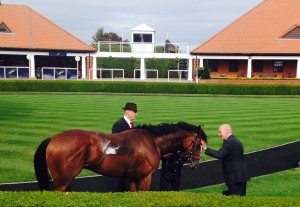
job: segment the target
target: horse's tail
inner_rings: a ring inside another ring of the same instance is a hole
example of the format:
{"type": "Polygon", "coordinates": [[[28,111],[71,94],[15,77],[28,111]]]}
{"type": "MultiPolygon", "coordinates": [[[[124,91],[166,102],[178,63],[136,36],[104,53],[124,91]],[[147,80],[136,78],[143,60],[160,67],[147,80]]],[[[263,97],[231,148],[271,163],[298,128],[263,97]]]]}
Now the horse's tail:
{"type": "Polygon", "coordinates": [[[51,178],[48,171],[48,168],[46,160],[46,149],[51,140],[52,139],[48,138],[41,142],[41,143],[37,149],[34,156],[34,165],[35,173],[38,183],[40,191],[41,190],[50,190],[50,178],[51,178]]]}

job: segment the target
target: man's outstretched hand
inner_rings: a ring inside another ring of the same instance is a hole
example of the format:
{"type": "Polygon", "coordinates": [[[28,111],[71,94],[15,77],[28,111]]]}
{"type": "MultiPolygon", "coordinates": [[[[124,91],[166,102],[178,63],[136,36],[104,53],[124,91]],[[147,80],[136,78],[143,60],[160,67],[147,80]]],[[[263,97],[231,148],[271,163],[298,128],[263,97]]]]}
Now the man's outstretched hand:
{"type": "Polygon", "coordinates": [[[203,149],[206,150],[207,149],[207,145],[205,141],[201,139],[201,144],[203,149]]]}

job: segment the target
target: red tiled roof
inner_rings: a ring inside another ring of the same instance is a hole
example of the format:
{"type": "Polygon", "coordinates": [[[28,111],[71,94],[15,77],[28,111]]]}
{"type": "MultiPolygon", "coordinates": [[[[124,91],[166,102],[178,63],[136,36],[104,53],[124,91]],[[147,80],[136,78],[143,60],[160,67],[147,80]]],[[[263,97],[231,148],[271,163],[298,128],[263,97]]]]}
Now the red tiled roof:
{"type": "Polygon", "coordinates": [[[1,4],[0,7],[0,22],[3,22],[8,28],[12,33],[0,33],[0,48],[16,49],[17,50],[21,49],[38,50],[60,50],[89,52],[93,52],[96,50],[66,31],[61,28],[51,21],[47,19],[29,7],[23,5],[1,4]]]}
{"type": "Polygon", "coordinates": [[[300,39],[285,39],[284,36],[300,25],[300,0],[264,0],[264,1],[232,23],[208,40],[192,51],[192,54],[300,54],[300,39]]]}

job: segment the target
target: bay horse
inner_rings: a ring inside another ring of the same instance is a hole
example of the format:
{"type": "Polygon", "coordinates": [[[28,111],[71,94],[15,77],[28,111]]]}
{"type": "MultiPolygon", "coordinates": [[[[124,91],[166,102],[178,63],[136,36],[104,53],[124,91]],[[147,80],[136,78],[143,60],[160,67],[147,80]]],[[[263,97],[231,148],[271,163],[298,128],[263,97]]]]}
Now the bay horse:
{"type": "Polygon", "coordinates": [[[36,176],[40,190],[45,190],[68,191],[71,183],[83,168],[90,170],[102,175],[129,179],[129,191],[149,191],[150,187],[152,176],[158,169],[161,157],[179,145],[184,149],[181,156],[186,159],[180,159],[182,162],[188,160],[190,167],[195,168],[199,165],[201,149],[200,144],[200,138],[208,141],[205,133],[200,127],[183,122],[179,122],[175,124],[165,123],[157,125],[143,125],[115,134],[109,134],[78,129],[68,130],[48,138],[41,142],[34,155],[34,167],[36,176]],[[50,185],[51,176],[53,181],[53,186],[50,185]]]}

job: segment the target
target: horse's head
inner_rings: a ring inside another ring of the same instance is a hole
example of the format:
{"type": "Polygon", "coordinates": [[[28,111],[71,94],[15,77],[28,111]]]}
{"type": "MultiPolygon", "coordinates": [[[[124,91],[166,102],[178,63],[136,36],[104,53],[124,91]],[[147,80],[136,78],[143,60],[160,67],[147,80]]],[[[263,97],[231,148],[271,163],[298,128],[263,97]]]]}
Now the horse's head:
{"type": "Polygon", "coordinates": [[[193,169],[197,168],[199,166],[201,158],[201,139],[205,140],[207,143],[207,135],[205,134],[203,125],[199,125],[196,131],[185,138],[182,143],[182,146],[184,150],[182,156],[185,157],[187,163],[189,167],[190,167],[193,169]]]}
{"type": "Polygon", "coordinates": [[[190,167],[195,168],[199,165],[200,159],[201,149],[200,145],[201,143],[200,138],[207,141],[207,137],[203,129],[203,127],[199,126],[192,125],[184,122],[180,122],[176,124],[171,124],[163,123],[156,126],[150,125],[137,126],[136,128],[139,128],[145,130],[154,136],[156,140],[156,143],[161,152],[162,156],[171,152],[172,153],[176,152],[176,156],[179,157],[178,166],[182,166],[187,161],[190,167]],[[177,147],[180,147],[180,150],[177,150],[177,147]]]}

